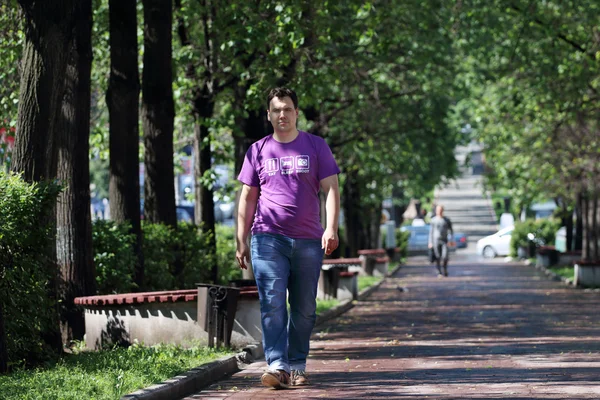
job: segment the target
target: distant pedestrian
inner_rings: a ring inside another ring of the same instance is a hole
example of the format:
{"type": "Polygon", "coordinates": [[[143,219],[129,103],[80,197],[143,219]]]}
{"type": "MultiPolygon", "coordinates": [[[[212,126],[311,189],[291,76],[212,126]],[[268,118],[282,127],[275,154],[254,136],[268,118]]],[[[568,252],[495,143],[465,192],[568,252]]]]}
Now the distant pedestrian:
{"type": "Polygon", "coordinates": [[[436,267],[438,272],[438,276],[448,276],[448,265],[449,257],[448,244],[453,245],[453,232],[451,220],[444,216],[444,207],[441,205],[436,205],[436,215],[431,219],[428,245],[429,249],[433,248],[435,256],[436,267]]]}
{"type": "Polygon", "coordinates": [[[286,88],[276,88],[270,92],[267,101],[267,116],[274,129],[273,134],[253,144],[248,151],[238,178],[243,184],[238,210],[237,245],[236,258],[241,268],[246,269],[250,254],[260,298],[263,343],[268,369],[260,378],[263,385],[277,389],[309,384],[306,369],[311,334],[316,320],[316,301],[317,289],[324,253],[328,255],[338,247],[339,188],[337,175],[340,171],[326,142],[321,138],[297,129],[296,123],[299,111],[296,93],[286,88]],[[323,229],[320,222],[319,189],[326,195],[327,227],[323,229]],[[251,229],[252,235],[250,249],[246,242],[251,229]],[[289,317],[285,298],[289,301],[290,312],[289,317]]]}

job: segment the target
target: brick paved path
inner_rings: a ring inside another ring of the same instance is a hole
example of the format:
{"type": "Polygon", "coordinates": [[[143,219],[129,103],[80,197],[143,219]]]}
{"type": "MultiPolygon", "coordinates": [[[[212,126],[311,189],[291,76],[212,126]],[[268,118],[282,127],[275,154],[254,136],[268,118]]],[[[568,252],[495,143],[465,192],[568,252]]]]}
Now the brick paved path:
{"type": "Polygon", "coordinates": [[[313,385],[308,387],[276,391],[259,386],[259,377],[266,363],[260,362],[186,399],[355,399],[370,398],[427,399],[600,399],[600,321],[597,316],[600,294],[571,288],[542,276],[533,267],[500,262],[485,264],[456,261],[450,268],[450,277],[438,279],[429,265],[414,259],[370,297],[342,316],[315,329],[308,366],[313,385]]]}

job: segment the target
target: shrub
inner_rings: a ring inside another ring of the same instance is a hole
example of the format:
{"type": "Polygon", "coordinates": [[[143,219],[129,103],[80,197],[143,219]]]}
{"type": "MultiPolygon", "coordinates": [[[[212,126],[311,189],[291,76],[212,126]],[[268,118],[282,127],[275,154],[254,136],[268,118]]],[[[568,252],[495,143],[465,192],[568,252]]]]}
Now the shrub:
{"type": "Polygon", "coordinates": [[[216,228],[217,256],[217,261],[219,268],[219,283],[227,285],[230,280],[241,279],[242,277],[242,270],[240,269],[236,259],[236,251],[235,228],[219,224],[216,228]]]}
{"type": "Polygon", "coordinates": [[[144,234],[143,249],[145,260],[145,288],[152,291],[161,290],[171,290],[191,288],[196,288],[196,283],[207,282],[210,278],[210,274],[212,267],[216,261],[207,251],[210,239],[210,235],[200,235],[198,226],[187,223],[179,223],[177,230],[161,224],[143,223],[144,234]]]}
{"type": "Polygon", "coordinates": [[[0,171],[0,299],[5,325],[5,335],[9,365],[31,365],[47,358],[52,351],[44,342],[43,338],[46,333],[53,331],[59,322],[55,319],[56,304],[49,296],[49,284],[52,273],[57,270],[53,262],[53,233],[51,219],[56,199],[61,188],[53,183],[27,183],[19,175],[0,171]]]}
{"type": "Polygon", "coordinates": [[[410,237],[410,232],[408,231],[401,231],[399,227],[395,231],[397,248],[399,249],[399,253],[400,257],[407,257],[408,253],[407,249],[408,247],[408,241],[410,237]]]}
{"type": "Polygon", "coordinates": [[[133,280],[136,257],[134,250],[135,235],[130,233],[130,224],[118,224],[113,221],[101,220],[96,220],[93,224],[92,236],[96,276],[97,290],[99,294],[122,293],[133,292],[137,287],[133,280]]]}
{"type": "MultiPolygon", "coordinates": [[[[142,226],[144,233],[142,250],[144,255],[144,265],[145,271],[144,290],[159,291],[195,288],[197,282],[209,282],[214,262],[219,265],[219,283],[228,284],[229,280],[240,279],[242,275],[235,258],[235,243],[234,228],[218,225],[216,229],[217,251],[216,259],[208,253],[210,235],[202,235],[196,225],[181,222],[176,230],[166,225],[143,222],[142,226]]],[[[130,224],[118,224],[113,221],[96,220],[94,224],[93,235],[94,259],[96,266],[98,293],[102,294],[131,292],[138,288],[133,280],[136,258],[134,250],[135,235],[130,234],[130,224]]]]}
{"type": "Polygon", "coordinates": [[[515,223],[515,228],[511,234],[510,253],[512,257],[516,257],[518,254],[518,247],[524,247],[529,248],[530,242],[528,235],[530,233],[534,234],[536,239],[537,240],[545,245],[554,245],[556,231],[560,228],[560,221],[548,218],[535,220],[531,219],[515,223]]]}

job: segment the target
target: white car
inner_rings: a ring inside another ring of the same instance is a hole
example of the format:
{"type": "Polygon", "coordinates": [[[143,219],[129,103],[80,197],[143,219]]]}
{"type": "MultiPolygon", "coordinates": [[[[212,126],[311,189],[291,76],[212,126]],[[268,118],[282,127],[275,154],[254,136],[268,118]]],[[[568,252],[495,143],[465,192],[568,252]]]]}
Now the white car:
{"type": "Polygon", "coordinates": [[[511,236],[515,226],[509,226],[491,235],[485,237],[477,241],[477,253],[485,258],[493,258],[497,256],[507,256],[510,252],[510,246],[511,236]]]}

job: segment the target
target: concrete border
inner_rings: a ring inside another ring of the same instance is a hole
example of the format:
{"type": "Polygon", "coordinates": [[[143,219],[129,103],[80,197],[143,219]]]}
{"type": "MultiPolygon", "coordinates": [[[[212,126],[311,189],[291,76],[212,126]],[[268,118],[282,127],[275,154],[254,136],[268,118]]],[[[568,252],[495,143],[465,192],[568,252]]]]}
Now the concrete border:
{"type": "Polygon", "coordinates": [[[121,400],[172,400],[182,398],[200,390],[216,381],[234,373],[242,369],[244,364],[249,364],[264,356],[262,344],[259,343],[246,346],[240,353],[222,358],[187,371],[180,375],[174,377],[158,384],[156,384],[121,397],[121,400]]]}
{"type": "MultiPolygon", "coordinates": [[[[334,307],[328,310],[324,313],[318,316],[315,323],[315,327],[316,327],[332,319],[337,317],[355,306],[355,301],[350,299],[345,301],[334,307]]],[[[377,283],[367,288],[362,290],[358,295],[358,301],[363,301],[371,295],[374,291],[378,289],[383,282],[389,277],[393,276],[401,267],[402,264],[399,261],[397,266],[377,283]]]]}
{"type": "Polygon", "coordinates": [[[526,265],[531,266],[538,270],[548,277],[548,278],[552,280],[561,282],[567,286],[576,289],[591,292],[596,292],[600,293],[600,288],[590,288],[582,287],[574,285],[573,279],[566,278],[560,275],[545,267],[532,263],[528,263],[528,261],[522,262],[526,265]]]}
{"type": "MultiPolygon", "coordinates": [[[[240,353],[219,359],[192,369],[165,381],[134,392],[121,397],[121,400],[172,400],[182,398],[199,391],[213,383],[244,368],[244,366],[252,363],[264,357],[264,351],[261,343],[257,343],[246,346],[240,353]]],[[[315,327],[344,313],[354,306],[354,300],[348,300],[316,317],[315,327]]],[[[358,296],[359,301],[363,301],[373,293],[389,277],[393,276],[401,267],[401,262],[394,269],[394,270],[386,275],[376,284],[361,291],[358,296]]]]}

